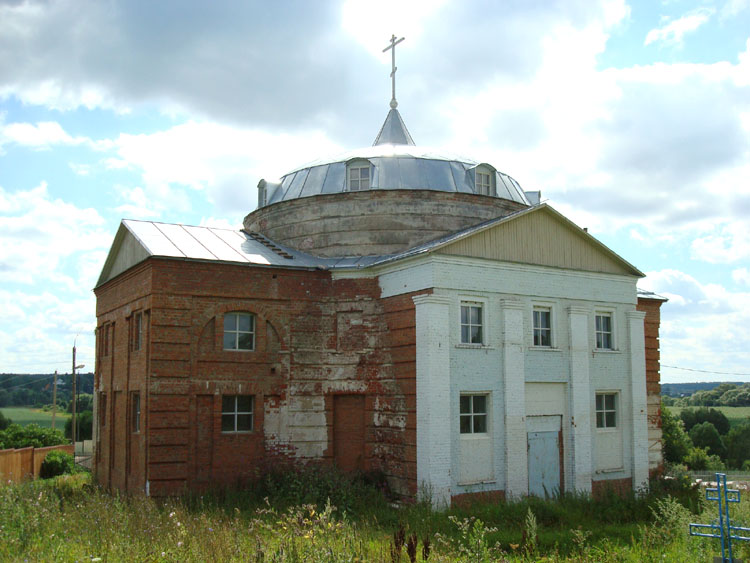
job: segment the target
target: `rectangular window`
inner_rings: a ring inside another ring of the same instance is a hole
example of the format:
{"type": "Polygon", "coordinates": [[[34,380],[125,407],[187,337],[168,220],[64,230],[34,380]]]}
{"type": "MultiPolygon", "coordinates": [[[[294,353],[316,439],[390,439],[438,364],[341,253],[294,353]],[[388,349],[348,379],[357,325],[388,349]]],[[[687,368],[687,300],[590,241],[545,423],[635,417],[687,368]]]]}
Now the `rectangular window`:
{"type": "Polygon", "coordinates": [[[136,351],[140,350],[142,345],[142,313],[139,312],[134,315],[133,320],[133,342],[132,349],[136,351]]]}
{"type": "Polygon", "coordinates": [[[595,319],[596,349],[602,349],[609,350],[613,349],[612,315],[609,313],[597,313],[595,319]]]}
{"type": "Polygon", "coordinates": [[[222,395],[222,432],[248,432],[253,430],[254,395],[222,395]]]}
{"type": "Polygon", "coordinates": [[[103,333],[103,355],[106,356],[109,354],[109,338],[110,326],[109,324],[105,324],[102,329],[103,333]]]}
{"type": "Polygon", "coordinates": [[[461,316],[460,320],[461,330],[461,344],[483,344],[483,338],[482,303],[465,303],[461,305],[461,316]]]}
{"type": "Polygon", "coordinates": [[[533,311],[533,345],[538,346],[551,347],[552,343],[551,312],[550,308],[535,307],[533,311]]]}
{"type": "Polygon", "coordinates": [[[106,393],[100,393],[100,397],[98,409],[99,409],[100,423],[102,427],[106,426],[107,416],[107,397],[106,393]]]}
{"type": "Polygon", "coordinates": [[[255,316],[249,313],[240,313],[237,312],[224,314],[224,325],[223,346],[224,350],[235,350],[250,351],[254,350],[255,338],[255,316]]]}
{"type": "Polygon", "coordinates": [[[131,394],[131,402],[132,424],[132,432],[136,433],[140,432],[140,420],[141,414],[140,395],[137,391],[131,394]]]}
{"type": "Polygon", "coordinates": [[[348,168],[349,178],[349,191],[357,191],[368,190],[370,187],[370,168],[368,164],[364,166],[353,166],[348,168]]]}
{"type": "Polygon", "coordinates": [[[460,400],[460,434],[470,434],[487,433],[487,395],[461,395],[460,400]]]}
{"type": "Polygon", "coordinates": [[[617,424],[617,393],[596,393],[596,428],[616,428],[617,424]]]}
{"type": "Polygon", "coordinates": [[[491,177],[489,173],[482,172],[476,171],[476,186],[478,194],[487,195],[491,195],[491,177]]]}

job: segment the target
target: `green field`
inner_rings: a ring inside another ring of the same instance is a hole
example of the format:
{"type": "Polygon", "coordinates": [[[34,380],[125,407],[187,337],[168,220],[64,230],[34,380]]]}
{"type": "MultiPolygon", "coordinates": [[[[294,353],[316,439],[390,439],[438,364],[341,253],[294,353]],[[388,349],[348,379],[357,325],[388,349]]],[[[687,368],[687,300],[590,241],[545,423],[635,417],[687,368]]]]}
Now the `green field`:
{"type": "MultiPolygon", "coordinates": [[[[52,413],[41,410],[28,407],[3,407],[0,411],[13,422],[23,426],[33,423],[43,427],[51,427],[52,423],[52,413]]],[[[63,431],[66,420],[72,415],[58,411],[56,415],[55,428],[63,431]]]]}
{"type": "MultiPolygon", "coordinates": [[[[733,427],[747,421],[750,416],[750,406],[740,407],[735,407],[720,406],[716,407],[707,407],[718,410],[724,414],[730,422],[730,426],[733,427]]],[[[682,410],[687,408],[696,409],[702,407],[682,407],[671,406],[667,407],[672,414],[679,416],[682,410]]]]}

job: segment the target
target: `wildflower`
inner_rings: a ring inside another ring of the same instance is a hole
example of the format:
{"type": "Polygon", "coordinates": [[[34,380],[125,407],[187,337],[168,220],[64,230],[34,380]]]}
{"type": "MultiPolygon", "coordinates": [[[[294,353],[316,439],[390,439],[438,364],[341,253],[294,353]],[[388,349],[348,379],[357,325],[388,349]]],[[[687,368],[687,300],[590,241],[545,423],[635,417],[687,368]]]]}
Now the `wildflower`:
{"type": "Polygon", "coordinates": [[[211,532],[213,532],[214,531],[212,527],[211,529],[209,526],[208,530],[211,532]]]}
{"type": "Polygon", "coordinates": [[[178,541],[177,543],[177,547],[182,547],[183,543],[182,541],[178,541]]]}
{"type": "Polygon", "coordinates": [[[169,518],[172,518],[176,513],[177,512],[173,511],[171,513],[170,511],[169,518]]]}

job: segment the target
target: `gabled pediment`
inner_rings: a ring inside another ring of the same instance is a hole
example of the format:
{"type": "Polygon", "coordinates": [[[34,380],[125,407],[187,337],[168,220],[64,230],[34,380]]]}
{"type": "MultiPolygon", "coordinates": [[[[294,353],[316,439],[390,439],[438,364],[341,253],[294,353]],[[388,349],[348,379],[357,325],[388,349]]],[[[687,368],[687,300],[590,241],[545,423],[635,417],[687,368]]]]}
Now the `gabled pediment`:
{"type": "Polygon", "coordinates": [[[101,273],[96,285],[97,287],[101,285],[139,263],[147,259],[150,255],[149,251],[143,245],[123,223],[121,223],[109,252],[101,273]]]}
{"type": "Polygon", "coordinates": [[[446,242],[434,251],[439,254],[463,256],[575,270],[643,277],[643,273],[585,231],[546,204],[542,204],[507,217],[490,222],[481,228],[468,230],[465,235],[446,242]]]}

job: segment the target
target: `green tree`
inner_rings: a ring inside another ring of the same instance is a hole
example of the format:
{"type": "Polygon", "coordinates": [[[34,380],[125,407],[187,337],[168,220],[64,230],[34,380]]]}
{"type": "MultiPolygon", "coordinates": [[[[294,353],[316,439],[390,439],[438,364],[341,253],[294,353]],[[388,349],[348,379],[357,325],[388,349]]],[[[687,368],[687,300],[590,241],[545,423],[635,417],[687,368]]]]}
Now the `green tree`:
{"type": "Polygon", "coordinates": [[[730,430],[725,440],[727,448],[727,462],[730,467],[741,469],[746,461],[750,459],[750,422],[745,422],[730,430]]]}
{"type": "Polygon", "coordinates": [[[726,416],[718,409],[702,407],[697,409],[683,409],[679,416],[683,422],[685,429],[688,433],[697,424],[705,422],[711,422],[719,433],[721,435],[725,435],[729,432],[730,424],[726,416]]]}
{"type": "Polygon", "coordinates": [[[4,415],[0,410],[0,430],[5,430],[11,423],[12,425],[12,420],[4,415]]]}
{"type": "MultiPolygon", "coordinates": [[[[78,397],[76,408],[78,413],[81,413],[85,411],[93,411],[93,395],[89,394],[81,393],[78,397]]],[[[72,408],[73,402],[71,400],[67,407],[67,412],[72,413],[72,408]]]]}
{"type": "MultiPolygon", "coordinates": [[[[92,411],[88,410],[76,414],[77,425],[78,440],[88,440],[92,439],[92,419],[93,421],[92,411]]],[[[65,437],[72,440],[72,417],[65,422],[65,437]]]]}
{"type": "Polygon", "coordinates": [[[673,463],[682,463],[685,457],[693,446],[691,441],[684,429],[682,421],[674,415],[662,404],[661,412],[662,424],[662,441],[663,455],[666,462],[673,463]]]}
{"type": "Polygon", "coordinates": [[[700,448],[705,448],[709,455],[715,455],[722,459],[726,458],[726,448],[721,437],[713,424],[709,422],[705,422],[697,424],[690,430],[689,435],[695,447],[700,448]]]}

